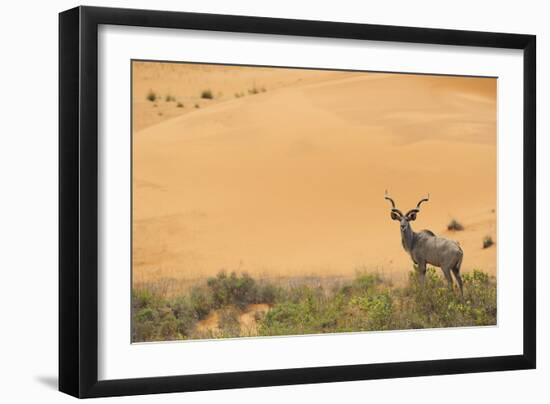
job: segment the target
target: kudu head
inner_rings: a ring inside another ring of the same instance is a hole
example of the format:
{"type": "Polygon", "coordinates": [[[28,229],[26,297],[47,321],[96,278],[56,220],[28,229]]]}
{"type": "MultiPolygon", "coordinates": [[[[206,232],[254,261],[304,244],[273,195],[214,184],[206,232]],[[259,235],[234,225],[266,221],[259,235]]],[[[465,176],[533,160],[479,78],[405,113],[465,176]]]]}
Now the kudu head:
{"type": "Polygon", "coordinates": [[[386,190],[385,194],[385,198],[390,202],[392,206],[391,211],[391,216],[392,220],[396,220],[400,221],[400,226],[401,232],[405,232],[410,226],[409,222],[416,220],[417,215],[420,211],[420,205],[424,202],[429,201],[429,193],[426,198],[422,198],[417,204],[416,208],[409,210],[405,215],[398,209],[396,207],[394,200],[390,197],[386,190]]]}

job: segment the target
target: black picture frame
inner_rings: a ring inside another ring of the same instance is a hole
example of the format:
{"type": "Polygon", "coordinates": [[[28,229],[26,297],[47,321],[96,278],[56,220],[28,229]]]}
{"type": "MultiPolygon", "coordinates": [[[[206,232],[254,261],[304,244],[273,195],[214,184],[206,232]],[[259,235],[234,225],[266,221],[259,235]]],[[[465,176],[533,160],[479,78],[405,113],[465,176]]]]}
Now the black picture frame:
{"type": "Polygon", "coordinates": [[[314,383],[525,369],[534,369],[536,365],[536,151],[536,36],[529,35],[404,27],[302,20],[111,8],[77,7],[59,14],[59,355],[59,390],[77,397],[96,397],[314,383]],[[523,355],[506,356],[288,369],[98,381],[98,98],[98,28],[100,24],[201,30],[382,41],[518,49],[523,50],[524,71],[523,110],[524,173],[523,206],[524,231],[523,238],[523,355]]]}

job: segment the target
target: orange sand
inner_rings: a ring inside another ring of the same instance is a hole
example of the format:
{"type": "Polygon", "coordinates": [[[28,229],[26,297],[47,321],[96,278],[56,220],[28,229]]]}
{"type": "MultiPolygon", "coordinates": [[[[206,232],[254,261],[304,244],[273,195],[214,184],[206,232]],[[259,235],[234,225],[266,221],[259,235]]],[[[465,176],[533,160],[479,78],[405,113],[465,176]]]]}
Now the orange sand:
{"type": "Polygon", "coordinates": [[[387,188],[401,210],[409,210],[428,192],[432,197],[412,224],[416,231],[427,227],[436,233],[460,241],[464,251],[463,272],[476,268],[496,274],[496,246],[482,250],[482,237],[489,235],[496,241],[496,79],[489,79],[179,64],[135,63],[133,75],[133,266],[135,282],[152,281],[162,278],[195,279],[214,274],[221,269],[246,271],[255,276],[351,275],[359,268],[379,271],[398,278],[411,269],[411,260],[401,247],[398,223],[390,219],[389,203],[383,199],[387,188]],[[453,217],[466,226],[463,232],[448,232],[445,227],[453,217]],[[145,99],[150,88],[163,97],[153,103],[145,99]],[[183,109],[163,99],[168,93],[184,104],[183,109]],[[203,89],[212,89],[213,101],[199,98],[203,89]],[[251,95],[247,91],[255,87],[266,91],[251,95]]]}

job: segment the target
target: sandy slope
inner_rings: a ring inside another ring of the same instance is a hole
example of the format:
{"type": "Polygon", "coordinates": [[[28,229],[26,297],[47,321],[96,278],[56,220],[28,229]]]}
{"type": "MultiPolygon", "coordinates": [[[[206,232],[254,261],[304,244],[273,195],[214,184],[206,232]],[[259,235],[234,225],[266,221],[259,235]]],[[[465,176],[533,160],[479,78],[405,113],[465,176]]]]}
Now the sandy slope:
{"type": "MultiPolygon", "coordinates": [[[[180,64],[180,76],[192,75],[194,86],[189,97],[196,97],[205,79],[215,92],[234,94],[236,87],[247,88],[260,81],[268,91],[243,97],[221,96],[200,109],[193,109],[134,131],[134,280],[143,281],[167,277],[191,279],[213,274],[221,269],[246,271],[259,276],[353,274],[358,268],[377,270],[399,277],[411,268],[410,260],[401,247],[398,223],[391,220],[384,190],[388,189],[402,210],[412,209],[419,198],[429,192],[432,196],[412,226],[417,230],[425,228],[459,241],[465,252],[463,271],[477,268],[496,273],[496,248],[481,249],[483,236],[490,235],[496,240],[496,80],[464,78],[292,70],[255,73],[254,69],[211,67],[199,73],[180,64]],[[449,233],[445,227],[452,217],[465,224],[465,232],[449,233]]],[[[181,84],[173,76],[166,76],[164,92],[181,84]]],[[[134,111],[155,109],[136,96],[134,111]]],[[[143,94],[152,82],[141,82],[134,85],[134,93],[143,94]]],[[[158,87],[164,76],[149,65],[146,73],[157,72],[158,87]]]]}
{"type": "Polygon", "coordinates": [[[174,117],[194,112],[198,108],[205,108],[229,100],[246,96],[255,89],[259,91],[271,91],[281,87],[326,79],[328,72],[318,71],[311,71],[305,76],[303,70],[293,69],[275,69],[252,67],[229,68],[209,65],[190,64],[134,62],[132,70],[133,80],[133,129],[137,131],[174,117]],[[210,99],[201,98],[201,93],[205,90],[210,90],[214,98],[210,99]],[[148,101],[147,96],[151,91],[158,97],[154,102],[148,101]],[[167,101],[166,96],[174,97],[174,101],[167,101]],[[180,102],[182,107],[177,107],[180,102]]]}

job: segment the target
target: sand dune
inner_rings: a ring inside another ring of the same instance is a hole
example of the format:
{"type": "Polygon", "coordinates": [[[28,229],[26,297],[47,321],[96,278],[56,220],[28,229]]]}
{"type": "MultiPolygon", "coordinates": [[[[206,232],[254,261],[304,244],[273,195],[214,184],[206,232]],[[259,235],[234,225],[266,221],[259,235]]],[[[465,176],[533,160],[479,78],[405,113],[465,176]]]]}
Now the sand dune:
{"type": "Polygon", "coordinates": [[[169,68],[156,64],[142,64],[135,68],[134,107],[133,202],[133,264],[135,281],[145,281],[162,277],[193,279],[211,275],[223,268],[264,276],[325,275],[353,274],[358,268],[377,270],[399,277],[411,269],[410,259],[402,249],[397,221],[391,221],[384,190],[388,189],[402,210],[411,209],[424,194],[431,195],[412,227],[416,230],[426,228],[460,242],[465,252],[463,271],[479,268],[491,273],[496,272],[496,247],[482,249],[482,237],[489,235],[496,240],[496,80],[482,79],[341,72],[244,68],[212,66],[202,70],[196,66],[170,65],[171,75],[161,74],[169,68]],[[200,106],[140,121],[138,114],[154,116],[155,109],[143,94],[153,85],[195,102],[201,88],[208,87],[222,95],[200,106]],[[260,83],[267,91],[237,98],[232,95],[260,83]],[[463,232],[447,232],[446,225],[454,217],[466,226],[463,232]]]}

